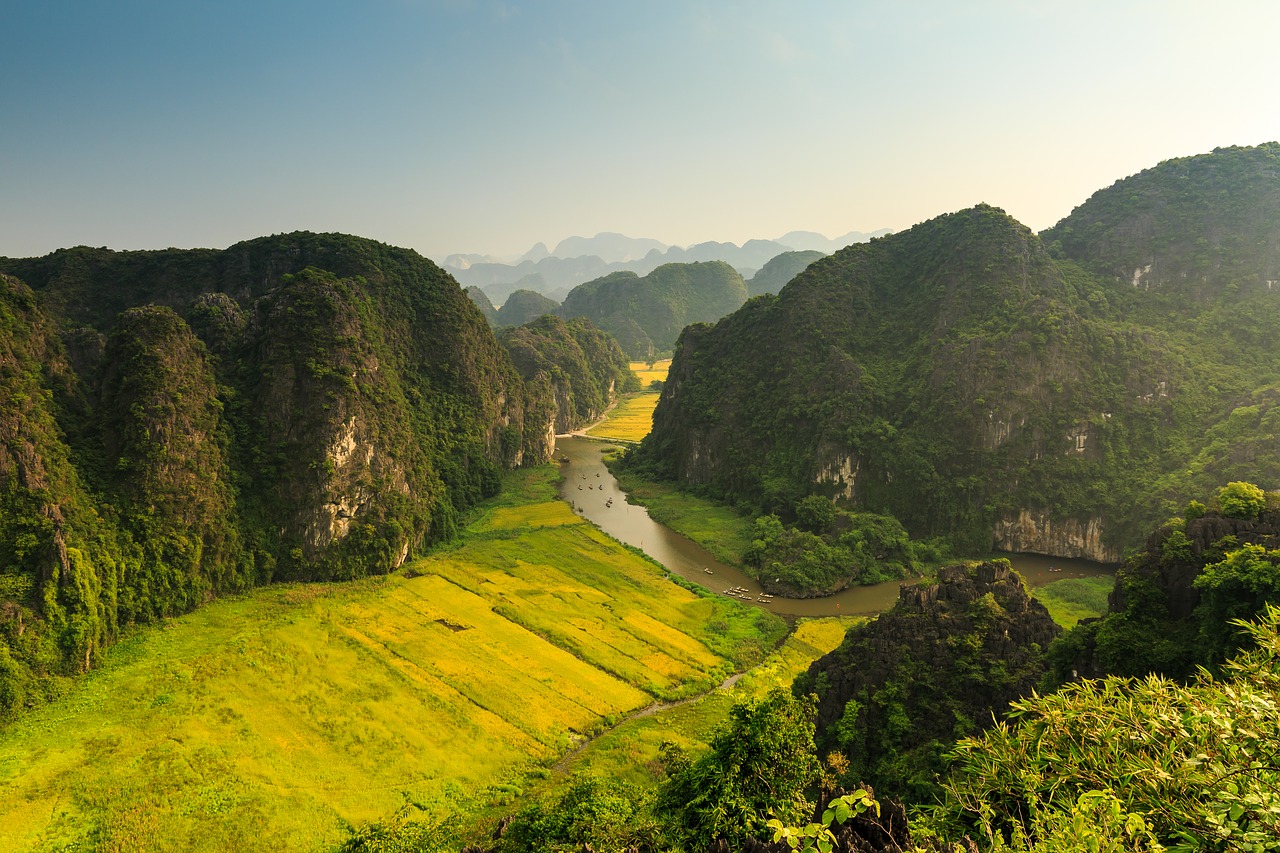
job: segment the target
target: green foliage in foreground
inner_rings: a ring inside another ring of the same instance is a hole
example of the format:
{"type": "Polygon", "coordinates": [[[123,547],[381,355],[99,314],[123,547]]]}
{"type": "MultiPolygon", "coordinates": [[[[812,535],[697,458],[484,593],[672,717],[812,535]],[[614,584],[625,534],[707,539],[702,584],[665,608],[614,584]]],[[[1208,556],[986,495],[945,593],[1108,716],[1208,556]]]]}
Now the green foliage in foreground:
{"type": "Polygon", "coordinates": [[[1060,820],[1082,806],[1081,796],[1095,791],[1095,806],[1118,800],[1125,812],[1142,815],[1156,837],[1176,851],[1280,850],[1280,674],[1280,609],[1268,605],[1256,623],[1235,622],[1253,646],[1226,663],[1220,680],[1204,671],[1187,686],[1154,676],[1143,679],[1109,678],[1069,685],[1053,695],[1032,697],[1014,704],[1011,716],[981,737],[959,743],[943,809],[934,816],[949,834],[975,830],[991,850],[1001,850],[1003,833],[1035,834],[1038,821],[1060,820]]]}
{"type": "Polygon", "coordinates": [[[670,817],[678,834],[696,848],[699,842],[724,838],[736,849],[747,839],[761,837],[771,814],[787,821],[803,820],[814,808],[805,795],[818,779],[819,768],[813,741],[815,704],[814,698],[795,698],[786,690],[775,689],[763,701],[740,704],[731,711],[729,724],[714,737],[709,751],[688,763],[673,754],[666,759],[672,776],[659,792],[657,811],[670,817]]]}

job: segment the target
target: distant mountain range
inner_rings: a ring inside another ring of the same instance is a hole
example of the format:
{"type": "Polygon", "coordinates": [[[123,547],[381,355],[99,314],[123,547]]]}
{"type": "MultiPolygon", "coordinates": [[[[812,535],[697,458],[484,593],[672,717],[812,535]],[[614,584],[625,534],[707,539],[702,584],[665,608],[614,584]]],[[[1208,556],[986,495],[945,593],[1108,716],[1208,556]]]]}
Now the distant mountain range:
{"type": "Polygon", "coordinates": [[[740,246],[730,242],[706,242],[684,247],[664,244],[654,239],[628,237],[619,233],[602,232],[593,237],[572,236],[560,241],[552,251],[540,242],[518,258],[501,258],[479,254],[453,254],[446,257],[441,265],[463,285],[480,287],[495,304],[501,304],[516,290],[531,290],[559,299],[577,285],[618,271],[630,271],[642,276],[667,263],[725,261],[747,279],[778,255],[795,251],[818,251],[828,254],[848,245],[865,242],[890,233],[887,228],[871,232],[850,232],[834,240],[816,232],[792,231],[775,240],[749,240],[740,246]]]}

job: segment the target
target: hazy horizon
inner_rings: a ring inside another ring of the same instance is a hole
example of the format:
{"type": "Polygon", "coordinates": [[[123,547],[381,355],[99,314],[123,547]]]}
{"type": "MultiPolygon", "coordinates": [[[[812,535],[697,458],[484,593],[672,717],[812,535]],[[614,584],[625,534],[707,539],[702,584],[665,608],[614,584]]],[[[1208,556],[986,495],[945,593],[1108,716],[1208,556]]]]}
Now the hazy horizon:
{"type": "Polygon", "coordinates": [[[819,2],[796,5],[656,2],[642,6],[552,1],[535,6],[495,0],[379,0],[359,5],[294,0],[193,6],[129,0],[96,6],[54,0],[8,7],[0,16],[9,39],[0,60],[0,108],[9,119],[0,133],[0,255],[30,256],[77,244],[132,249],[224,247],[254,237],[297,230],[340,231],[408,247],[439,261],[452,253],[515,257],[537,244],[609,231],[674,245],[771,239],[795,230],[837,237],[851,231],[898,230],[985,201],[1039,232],[1100,189],[1166,159],[1280,139],[1280,113],[1271,109],[1272,35],[1280,30],[1280,4],[1247,0],[1205,6],[1190,2],[819,2]]]}

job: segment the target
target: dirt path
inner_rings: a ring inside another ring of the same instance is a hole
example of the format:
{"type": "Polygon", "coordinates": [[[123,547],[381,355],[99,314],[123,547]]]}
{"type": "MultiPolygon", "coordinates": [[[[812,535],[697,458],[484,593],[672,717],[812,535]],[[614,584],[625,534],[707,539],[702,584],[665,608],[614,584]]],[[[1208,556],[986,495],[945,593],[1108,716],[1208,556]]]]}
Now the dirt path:
{"type": "Polygon", "coordinates": [[[605,730],[585,739],[562,757],[552,768],[555,773],[568,773],[569,764],[595,741],[619,727],[633,720],[651,716],[659,712],[675,708],[698,701],[720,690],[726,690],[730,688],[747,673],[745,671],[731,675],[720,684],[702,693],[672,702],[656,702],[630,713],[605,730]]]}

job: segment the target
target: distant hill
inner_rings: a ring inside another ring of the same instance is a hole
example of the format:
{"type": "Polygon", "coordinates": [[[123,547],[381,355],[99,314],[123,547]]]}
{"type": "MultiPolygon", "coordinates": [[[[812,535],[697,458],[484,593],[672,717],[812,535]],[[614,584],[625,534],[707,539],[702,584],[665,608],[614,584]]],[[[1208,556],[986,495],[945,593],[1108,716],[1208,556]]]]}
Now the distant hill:
{"type": "Polygon", "coordinates": [[[786,245],[797,251],[811,250],[829,254],[849,245],[867,242],[872,239],[892,233],[890,229],[880,229],[870,232],[852,231],[835,238],[828,238],[819,233],[806,231],[792,231],[776,239],[778,243],[786,245]]]}
{"type": "Polygon", "coordinates": [[[570,237],[562,240],[551,253],[540,242],[514,263],[505,263],[486,255],[449,255],[443,265],[463,284],[483,287],[492,301],[499,305],[516,289],[529,289],[557,298],[581,283],[618,271],[630,271],[642,276],[667,263],[686,263],[717,260],[726,262],[745,276],[755,274],[771,259],[783,253],[816,249],[828,253],[851,243],[862,242],[888,232],[883,230],[867,234],[853,232],[832,240],[813,232],[790,232],[785,240],[749,240],[740,246],[729,242],[705,242],[684,247],[667,245],[655,240],[605,232],[592,237],[570,237]]]}
{"type": "Polygon", "coordinates": [[[497,311],[495,320],[497,326],[519,326],[543,315],[557,313],[560,307],[559,303],[535,291],[522,289],[512,293],[497,311]]]}
{"type": "MultiPolygon", "coordinates": [[[[1278,147],[1269,145],[1171,161],[1104,190],[1040,238],[995,208],[983,206],[936,218],[904,232],[849,247],[808,266],[776,297],[756,298],[712,327],[692,326],[682,335],[651,432],[636,457],[656,472],[784,515],[812,491],[900,519],[915,536],[944,535],[975,554],[991,546],[1113,561],[1174,509],[1176,495],[1208,491],[1201,479],[1215,478],[1259,446],[1238,424],[1259,423],[1280,369],[1280,287],[1272,287],[1280,238],[1278,147]]],[[[1280,477],[1280,466],[1256,459],[1266,477],[1280,477]]]]}
{"type": "Polygon", "coordinates": [[[465,288],[466,294],[479,309],[487,321],[492,325],[496,325],[497,321],[497,310],[483,289],[475,286],[465,288]]]}
{"type": "Polygon", "coordinates": [[[591,238],[579,237],[569,237],[559,242],[550,254],[562,258],[570,258],[591,255],[595,256],[608,263],[625,263],[643,258],[652,251],[665,252],[669,247],[657,240],[642,238],[630,238],[618,233],[602,232],[591,238]]]}
{"type": "Polygon", "coordinates": [[[687,324],[713,321],[742,305],[746,298],[746,287],[742,277],[722,260],[697,263],[662,265],[643,278],[632,272],[619,272],[582,284],[569,293],[561,307],[562,316],[585,317],[615,337],[632,359],[648,359],[655,353],[669,350],[687,324]]]}
{"type": "Polygon", "coordinates": [[[746,283],[749,296],[756,296],[768,293],[777,293],[788,282],[811,263],[826,255],[820,251],[797,251],[783,253],[772,258],[751,278],[746,283]]]}

